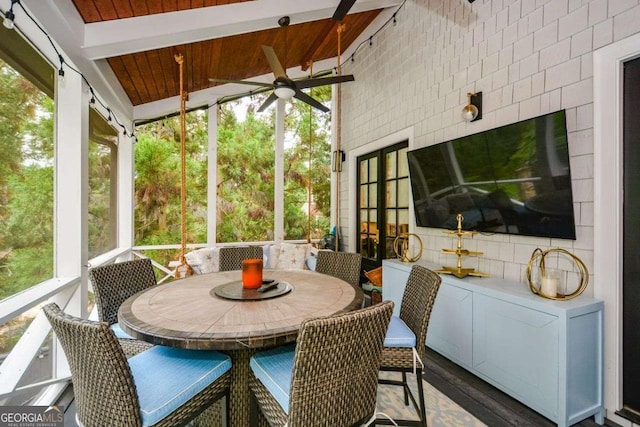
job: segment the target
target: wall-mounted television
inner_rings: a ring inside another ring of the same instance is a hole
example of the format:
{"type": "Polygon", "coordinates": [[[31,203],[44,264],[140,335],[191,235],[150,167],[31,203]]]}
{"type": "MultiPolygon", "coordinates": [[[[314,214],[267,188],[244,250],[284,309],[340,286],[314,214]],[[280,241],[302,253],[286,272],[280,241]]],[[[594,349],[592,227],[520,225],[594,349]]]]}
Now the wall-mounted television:
{"type": "Polygon", "coordinates": [[[549,114],[408,152],[409,168],[416,224],[423,227],[453,229],[457,227],[457,214],[461,213],[464,218],[462,225],[463,229],[487,233],[501,233],[569,239],[575,239],[575,229],[565,110],[549,114]]]}

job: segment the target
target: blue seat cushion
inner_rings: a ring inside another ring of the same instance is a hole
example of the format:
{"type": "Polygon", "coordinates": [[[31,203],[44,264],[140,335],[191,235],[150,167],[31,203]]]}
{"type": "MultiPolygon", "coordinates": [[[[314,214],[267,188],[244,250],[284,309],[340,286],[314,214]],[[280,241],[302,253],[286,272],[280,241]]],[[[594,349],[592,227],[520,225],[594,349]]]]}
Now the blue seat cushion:
{"type": "Polygon", "coordinates": [[[118,339],[135,339],[135,338],[126,333],[120,326],[119,323],[115,323],[110,326],[110,328],[118,339]]]}
{"type": "Polygon", "coordinates": [[[317,261],[317,257],[313,256],[309,256],[311,257],[307,257],[305,261],[306,265],[309,270],[314,271],[316,270],[317,261]]]}
{"type": "Polygon", "coordinates": [[[415,335],[409,327],[397,316],[392,316],[387,332],[385,336],[384,345],[386,347],[415,347],[416,343],[416,339],[415,335]]]}
{"type": "Polygon", "coordinates": [[[160,346],[156,346],[128,359],[132,374],[139,397],[141,416],[143,426],[151,426],[160,421],[200,392],[230,369],[232,365],[230,357],[216,351],[189,350],[160,346]]]}
{"type": "Polygon", "coordinates": [[[290,344],[260,352],[251,357],[250,362],[250,366],[257,379],[265,386],[287,414],[289,410],[289,404],[295,349],[295,344],[290,344]]]}

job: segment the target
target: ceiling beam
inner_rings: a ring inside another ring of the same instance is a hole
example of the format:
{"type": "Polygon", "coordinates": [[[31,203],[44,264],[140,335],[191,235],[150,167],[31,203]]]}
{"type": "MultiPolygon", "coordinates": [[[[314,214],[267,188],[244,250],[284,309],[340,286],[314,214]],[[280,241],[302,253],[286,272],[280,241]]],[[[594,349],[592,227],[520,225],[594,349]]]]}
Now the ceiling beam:
{"type": "MultiPolygon", "coordinates": [[[[88,59],[98,59],[206,40],[278,27],[277,20],[282,16],[287,15],[291,17],[291,24],[295,24],[331,18],[340,0],[293,1],[289,0],[257,0],[252,1],[159,14],[93,23],[84,26],[83,45],[84,56],[88,59]]],[[[402,0],[358,0],[349,13],[355,13],[398,6],[402,0]]]]}

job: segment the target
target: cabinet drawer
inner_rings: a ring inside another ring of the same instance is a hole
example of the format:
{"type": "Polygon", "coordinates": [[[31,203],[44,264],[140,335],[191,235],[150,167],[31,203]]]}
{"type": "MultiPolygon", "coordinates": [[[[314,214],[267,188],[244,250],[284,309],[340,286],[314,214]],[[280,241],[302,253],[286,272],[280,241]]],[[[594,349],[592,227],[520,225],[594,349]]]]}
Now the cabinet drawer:
{"type": "Polygon", "coordinates": [[[491,379],[493,384],[547,416],[553,419],[558,415],[559,336],[559,322],[556,316],[476,293],[473,297],[473,323],[475,329],[473,339],[473,369],[491,379]]]}
{"type": "Polygon", "coordinates": [[[457,363],[468,369],[472,366],[472,308],[473,294],[469,291],[442,283],[435,302],[429,323],[427,338],[427,345],[457,363]]]}

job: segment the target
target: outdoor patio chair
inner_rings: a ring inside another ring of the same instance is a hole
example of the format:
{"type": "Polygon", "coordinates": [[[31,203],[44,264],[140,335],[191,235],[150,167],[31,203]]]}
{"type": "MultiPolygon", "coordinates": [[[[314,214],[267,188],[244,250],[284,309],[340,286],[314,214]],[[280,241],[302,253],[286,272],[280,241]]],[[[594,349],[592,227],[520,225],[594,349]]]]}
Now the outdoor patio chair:
{"type": "Polygon", "coordinates": [[[123,331],[118,324],[118,309],[124,301],[134,294],[157,284],[151,260],[146,258],[106,265],[93,268],[89,270],[89,277],[92,283],[98,311],[98,319],[109,324],[122,346],[126,356],[130,357],[153,346],[149,343],[135,339],[123,331]]]}
{"type": "MultiPolygon", "coordinates": [[[[403,295],[399,317],[393,316],[391,320],[382,351],[380,370],[402,372],[402,381],[391,379],[379,379],[379,384],[388,384],[403,386],[405,406],[409,404],[409,398],[420,417],[420,421],[408,420],[394,420],[400,425],[408,425],[427,426],[422,379],[422,361],[425,357],[427,329],[431,313],[441,282],[440,275],[422,266],[414,265],[411,270],[403,295]],[[407,373],[415,373],[417,382],[418,396],[418,403],[407,385],[407,373]]],[[[377,419],[376,424],[389,424],[389,420],[377,419]]]]}
{"type": "Polygon", "coordinates": [[[242,270],[242,261],[248,259],[263,259],[263,248],[259,246],[249,246],[245,247],[221,247],[219,251],[219,271],[223,271],[242,270]]]}
{"type": "Polygon", "coordinates": [[[337,252],[331,251],[323,250],[318,252],[317,257],[316,272],[327,274],[345,281],[355,287],[359,287],[361,264],[362,256],[358,253],[337,252]]]}
{"type": "Polygon", "coordinates": [[[114,334],[106,322],[96,322],[82,319],[66,314],[53,302],[42,308],[61,344],[70,366],[77,413],[77,421],[83,426],[175,426],[184,425],[228,393],[231,379],[231,362],[230,357],[216,351],[190,350],[160,346],[156,346],[127,359],[114,334]]]}
{"type": "Polygon", "coordinates": [[[256,353],[250,360],[251,373],[249,382],[252,394],[252,418],[256,420],[258,407],[270,425],[295,427],[304,426],[342,426],[361,425],[373,419],[375,413],[378,369],[383,341],[393,309],[393,303],[388,301],[368,308],[337,315],[306,320],[302,323],[296,344],[287,345],[256,353]]]}

